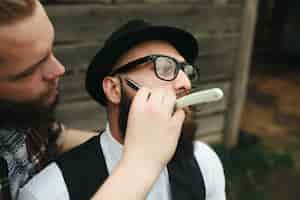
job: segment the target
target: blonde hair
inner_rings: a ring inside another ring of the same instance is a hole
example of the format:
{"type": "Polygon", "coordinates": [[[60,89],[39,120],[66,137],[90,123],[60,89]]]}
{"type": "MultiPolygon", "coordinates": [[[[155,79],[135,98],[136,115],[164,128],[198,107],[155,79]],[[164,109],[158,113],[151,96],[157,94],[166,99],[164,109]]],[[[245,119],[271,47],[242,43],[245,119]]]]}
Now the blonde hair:
{"type": "Polygon", "coordinates": [[[13,23],[19,20],[27,17],[32,15],[36,6],[37,0],[0,0],[0,25],[13,23]]]}

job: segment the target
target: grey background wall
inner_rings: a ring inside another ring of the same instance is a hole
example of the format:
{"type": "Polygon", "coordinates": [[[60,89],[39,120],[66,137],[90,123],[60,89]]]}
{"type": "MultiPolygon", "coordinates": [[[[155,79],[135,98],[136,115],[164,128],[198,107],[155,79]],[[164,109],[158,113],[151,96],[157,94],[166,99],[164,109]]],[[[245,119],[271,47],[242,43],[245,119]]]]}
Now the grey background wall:
{"type": "Polygon", "coordinates": [[[245,0],[126,0],[59,0],[53,1],[49,0],[43,2],[56,30],[56,36],[54,52],[65,66],[67,71],[61,82],[62,98],[57,112],[58,116],[67,126],[88,129],[97,129],[105,127],[105,109],[93,102],[84,89],[85,72],[89,62],[97,50],[102,46],[105,39],[114,29],[130,19],[137,18],[142,18],[156,24],[164,24],[183,28],[193,33],[198,40],[200,51],[197,62],[201,77],[199,82],[194,83],[194,87],[201,89],[215,87],[224,89],[225,97],[221,102],[207,106],[203,109],[195,107],[195,120],[200,124],[196,134],[204,140],[219,141],[227,134],[232,134],[237,130],[228,129],[228,125],[239,119],[229,113],[240,108],[235,92],[240,89],[234,85],[243,84],[236,77],[236,73],[240,71],[247,71],[247,66],[241,66],[239,60],[241,53],[242,23],[246,5],[245,0]]]}

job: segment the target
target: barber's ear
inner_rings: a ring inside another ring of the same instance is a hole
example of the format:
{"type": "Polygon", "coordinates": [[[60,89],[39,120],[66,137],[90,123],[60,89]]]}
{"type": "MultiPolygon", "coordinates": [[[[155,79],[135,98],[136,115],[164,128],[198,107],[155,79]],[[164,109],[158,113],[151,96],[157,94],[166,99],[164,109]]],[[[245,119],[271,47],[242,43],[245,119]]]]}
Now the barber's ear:
{"type": "Polygon", "coordinates": [[[119,104],[121,99],[121,88],[119,79],[115,77],[111,77],[107,76],[109,77],[105,77],[102,83],[102,86],[107,99],[109,101],[115,104],[119,104]]]}

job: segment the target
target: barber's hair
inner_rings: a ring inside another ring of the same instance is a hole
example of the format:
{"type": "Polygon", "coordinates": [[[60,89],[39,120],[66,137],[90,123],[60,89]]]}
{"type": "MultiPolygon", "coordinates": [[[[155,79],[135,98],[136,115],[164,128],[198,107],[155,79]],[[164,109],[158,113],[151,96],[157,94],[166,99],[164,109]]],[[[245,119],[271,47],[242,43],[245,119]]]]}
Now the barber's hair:
{"type": "Polygon", "coordinates": [[[0,0],[0,25],[13,23],[32,15],[33,15],[37,2],[37,0],[0,0]]]}

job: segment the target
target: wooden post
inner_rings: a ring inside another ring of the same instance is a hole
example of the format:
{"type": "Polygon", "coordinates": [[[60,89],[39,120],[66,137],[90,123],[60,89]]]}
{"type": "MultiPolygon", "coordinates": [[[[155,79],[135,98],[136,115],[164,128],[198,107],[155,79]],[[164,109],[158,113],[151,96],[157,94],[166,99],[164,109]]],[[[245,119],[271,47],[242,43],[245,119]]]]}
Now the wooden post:
{"type": "Polygon", "coordinates": [[[246,0],[244,5],[243,14],[241,22],[240,50],[238,56],[236,65],[233,76],[233,84],[231,90],[231,98],[229,101],[229,110],[227,114],[227,123],[225,127],[224,143],[226,148],[230,148],[234,147],[237,143],[239,134],[240,118],[246,95],[248,78],[249,74],[250,62],[256,22],[257,14],[257,10],[258,0],[246,0]]]}

